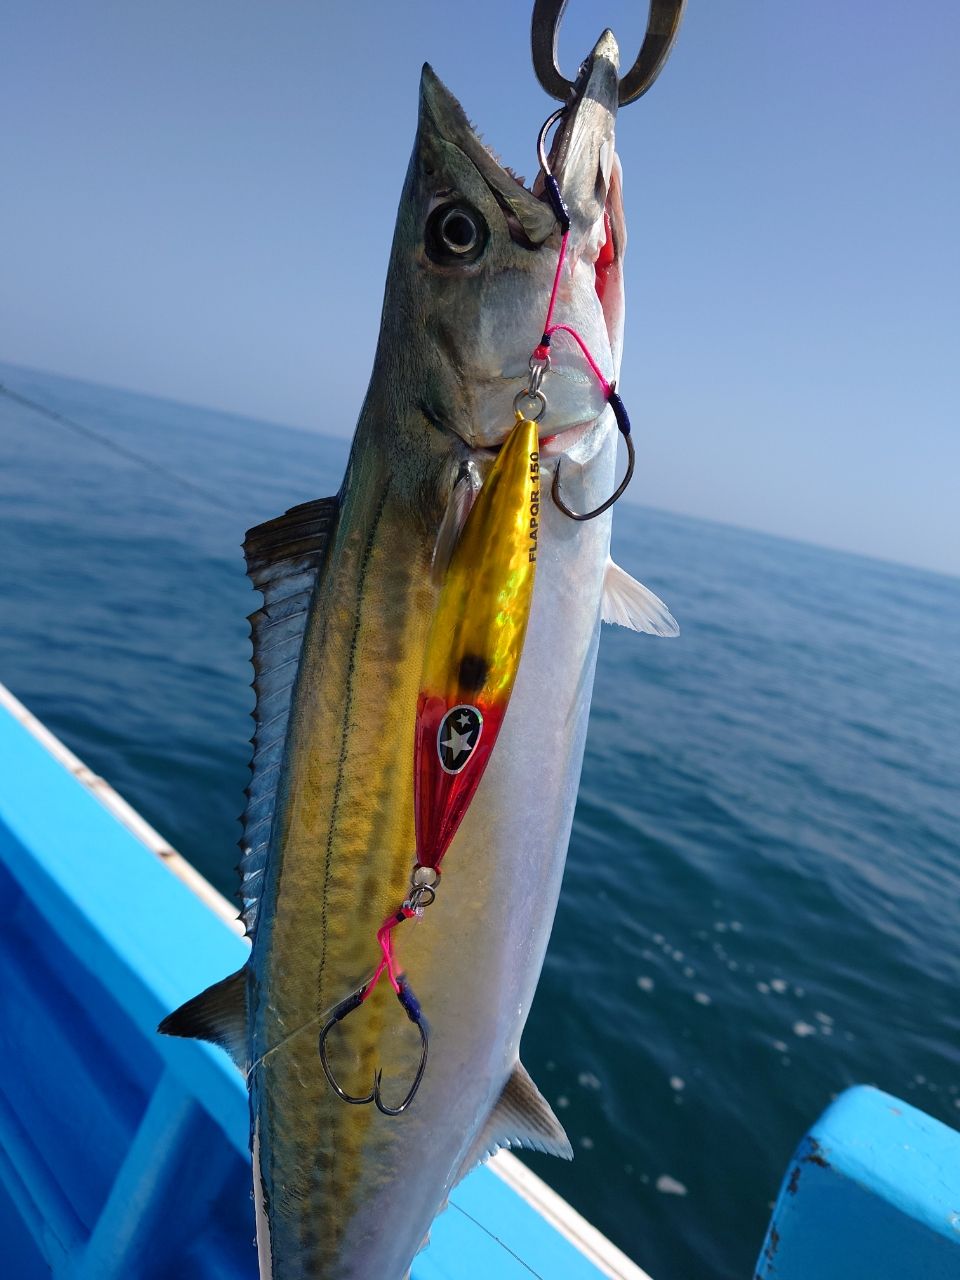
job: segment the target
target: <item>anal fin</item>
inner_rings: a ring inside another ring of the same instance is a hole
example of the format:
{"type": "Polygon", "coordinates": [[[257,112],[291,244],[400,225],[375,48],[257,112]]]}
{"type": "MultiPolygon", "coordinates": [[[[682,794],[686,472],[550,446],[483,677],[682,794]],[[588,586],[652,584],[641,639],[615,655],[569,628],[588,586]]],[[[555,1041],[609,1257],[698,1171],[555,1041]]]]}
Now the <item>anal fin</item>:
{"type": "Polygon", "coordinates": [[[247,1069],[246,969],[245,967],[190,999],[162,1020],[158,1028],[159,1032],[166,1035],[205,1040],[216,1044],[225,1050],[241,1070],[247,1069]]]}
{"type": "Polygon", "coordinates": [[[633,578],[624,570],[608,557],[604,575],[601,615],[603,621],[661,637],[673,637],[679,635],[679,627],[666,605],[656,595],[633,578]]]}
{"type": "Polygon", "coordinates": [[[501,1148],[527,1148],[569,1160],[573,1159],[573,1150],[562,1125],[522,1064],[518,1060],[495,1105],[463,1163],[455,1181],[459,1181],[474,1167],[488,1158],[501,1148]]]}

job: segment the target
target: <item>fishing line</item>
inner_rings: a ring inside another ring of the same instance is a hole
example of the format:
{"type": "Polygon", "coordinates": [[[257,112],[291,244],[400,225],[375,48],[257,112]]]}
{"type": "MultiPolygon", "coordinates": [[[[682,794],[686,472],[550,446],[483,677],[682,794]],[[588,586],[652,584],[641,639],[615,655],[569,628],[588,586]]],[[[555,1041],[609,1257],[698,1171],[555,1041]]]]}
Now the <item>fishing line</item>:
{"type": "Polygon", "coordinates": [[[245,1073],[245,1079],[249,1088],[251,1078],[255,1070],[260,1066],[271,1056],[283,1048],[291,1041],[307,1030],[315,1026],[324,1015],[319,1014],[314,1016],[290,1032],[279,1041],[266,1050],[250,1063],[245,1073]]]}
{"type": "Polygon", "coordinates": [[[454,1208],[478,1227],[511,1256],[532,1275],[538,1280],[545,1279],[537,1272],[521,1257],[512,1250],[503,1240],[454,1201],[449,1198],[448,1203],[450,1207],[454,1208]]]}
{"type": "Polygon", "coordinates": [[[157,462],[119,443],[110,437],[12,390],[0,382],[0,395],[25,407],[97,443],[118,455],[191,490],[222,509],[236,514],[238,508],[222,500],[219,495],[157,462]]]}

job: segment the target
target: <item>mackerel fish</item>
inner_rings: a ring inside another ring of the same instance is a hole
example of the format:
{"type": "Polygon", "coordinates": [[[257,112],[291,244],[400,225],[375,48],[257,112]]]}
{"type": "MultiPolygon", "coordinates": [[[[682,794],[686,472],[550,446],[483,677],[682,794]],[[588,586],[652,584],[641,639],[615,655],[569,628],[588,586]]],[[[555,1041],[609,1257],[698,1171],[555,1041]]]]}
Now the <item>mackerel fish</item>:
{"type": "MultiPolygon", "coordinates": [[[[417,1097],[400,1116],[342,1102],[321,1071],[317,1033],[337,1004],[367,979],[377,962],[376,931],[408,891],[414,846],[413,719],[445,550],[462,522],[462,484],[481,485],[514,421],[513,397],[525,387],[557,261],[561,234],[539,184],[528,190],[492,156],[429,65],[422,72],[416,138],[399,208],[373,371],[339,495],[307,503],[247,533],[247,570],[264,603],[251,617],[256,697],[254,749],[242,848],[242,915],[253,947],[246,966],[168,1016],[160,1029],[222,1044],[248,1076],[260,1275],[271,1280],[401,1280],[457,1181],[498,1147],[527,1147],[572,1158],[563,1128],[519,1061],[518,1049],[553,923],[581,769],[601,618],[665,636],[677,629],[664,605],[609,560],[610,512],[579,525],[548,499],[551,476],[562,456],[565,500],[593,510],[614,488],[617,432],[604,396],[571,343],[555,342],[540,435],[542,493],[537,575],[522,662],[496,749],[445,860],[442,890],[425,918],[398,931],[398,956],[430,1022],[430,1057],[417,1097]]],[[[622,346],[625,227],[614,138],[619,56],[614,36],[605,31],[592,54],[552,147],[551,160],[573,223],[556,316],[579,329],[608,380],[618,379],[622,346]]],[[[338,1078],[350,1093],[364,1095],[380,1070],[384,1096],[402,1095],[417,1066],[420,1045],[386,982],[329,1038],[338,1078]]]]}

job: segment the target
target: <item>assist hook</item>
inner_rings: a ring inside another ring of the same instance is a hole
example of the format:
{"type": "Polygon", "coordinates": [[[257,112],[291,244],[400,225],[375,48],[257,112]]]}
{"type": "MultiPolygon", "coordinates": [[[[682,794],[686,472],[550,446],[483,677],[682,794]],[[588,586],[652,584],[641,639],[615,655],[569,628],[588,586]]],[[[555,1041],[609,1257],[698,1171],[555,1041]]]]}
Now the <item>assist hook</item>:
{"type": "Polygon", "coordinates": [[[421,1057],[412,1085],[399,1105],[391,1108],[384,1102],[381,1091],[382,1068],[375,1069],[373,1090],[366,1096],[357,1096],[347,1093],[337,1080],[327,1057],[326,1042],[334,1027],[362,1005],[373,986],[373,981],[366,983],[335,1007],[319,1035],[318,1051],[322,1068],[328,1082],[341,1100],[352,1105],[366,1105],[372,1102],[385,1115],[398,1116],[408,1108],[419,1088],[426,1068],[429,1046],[427,1029],[419,1003],[402,976],[397,981],[396,995],[408,1018],[418,1027],[421,1043],[421,1057]]]}
{"type": "Polygon", "coordinates": [[[612,506],[622,495],[631,481],[635,467],[635,452],[628,415],[621,399],[612,385],[607,399],[613,411],[618,428],[624,439],[628,456],[627,470],[620,484],[609,498],[593,510],[585,513],[577,513],[567,506],[560,494],[560,458],[558,457],[554,473],[551,491],[554,502],[565,515],[578,522],[590,520],[600,515],[612,506]]]}
{"type": "MultiPolygon", "coordinates": [[[[634,65],[620,80],[618,100],[620,107],[629,104],[644,94],[654,82],[670,54],[684,10],[685,0],[651,0],[645,37],[634,65]]],[[[568,103],[574,86],[560,71],[557,55],[558,32],[567,0],[535,0],[531,30],[533,66],[540,84],[549,95],[568,103]]]]}

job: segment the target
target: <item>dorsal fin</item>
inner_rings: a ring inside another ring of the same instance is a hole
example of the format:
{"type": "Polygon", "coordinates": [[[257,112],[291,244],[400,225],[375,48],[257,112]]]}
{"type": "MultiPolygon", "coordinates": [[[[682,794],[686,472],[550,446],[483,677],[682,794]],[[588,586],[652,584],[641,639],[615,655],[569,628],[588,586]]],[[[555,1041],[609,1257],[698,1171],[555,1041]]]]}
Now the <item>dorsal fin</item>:
{"type": "Polygon", "coordinates": [[[282,516],[250,529],[243,544],[249,578],[263,596],[263,607],[250,615],[256,700],[250,784],[247,788],[241,847],[241,917],[250,938],[254,935],[261,887],[264,877],[290,705],[312,593],[336,521],[338,498],[323,498],[294,507],[282,516]]]}

